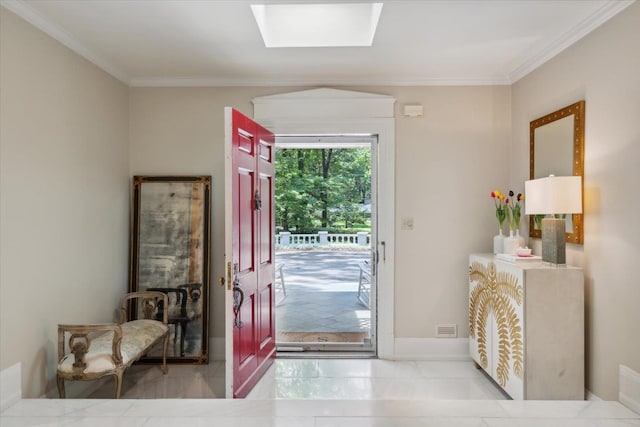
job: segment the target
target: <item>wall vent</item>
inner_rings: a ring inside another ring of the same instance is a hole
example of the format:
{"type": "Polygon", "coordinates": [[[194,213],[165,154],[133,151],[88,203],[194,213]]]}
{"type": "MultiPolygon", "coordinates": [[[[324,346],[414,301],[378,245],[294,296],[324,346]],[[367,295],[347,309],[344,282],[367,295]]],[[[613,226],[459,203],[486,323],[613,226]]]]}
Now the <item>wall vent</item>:
{"type": "Polygon", "coordinates": [[[439,325],[436,325],[436,337],[439,338],[453,338],[457,337],[457,325],[455,324],[443,324],[439,325]]]}

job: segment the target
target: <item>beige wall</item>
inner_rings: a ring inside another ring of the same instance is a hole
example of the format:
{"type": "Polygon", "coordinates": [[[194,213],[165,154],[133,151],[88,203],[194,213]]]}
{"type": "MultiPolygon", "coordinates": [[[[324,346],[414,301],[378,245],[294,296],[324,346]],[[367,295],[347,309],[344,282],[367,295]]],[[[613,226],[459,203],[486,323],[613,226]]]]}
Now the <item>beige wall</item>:
{"type": "Polygon", "coordinates": [[[458,324],[459,337],[468,337],[468,255],[473,252],[491,252],[493,243],[492,236],[498,233],[490,192],[496,188],[505,189],[508,182],[510,146],[510,86],[444,87],[390,88],[388,93],[397,97],[396,116],[396,252],[395,333],[397,338],[434,338],[436,324],[458,324]],[[414,102],[424,104],[424,117],[415,119],[402,116],[401,111],[403,104],[414,102]],[[414,217],[415,230],[409,231],[400,229],[399,224],[403,217],[414,217]]]}
{"type": "Polygon", "coordinates": [[[1,237],[0,260],[0,371],[21,362],[23,397],[39,397],[55,374],[58,323],[81,323],[113,321],[117,300],[127,287],[128,221],[128,88],[4,8],[0,7],[0,195],[1,237]]]}
{"type": "MultiPolygon", "coordinates": [[[[489,192],[496,187],[504,188],[509,179],[510,87],[353,87],[348,89],[390,95],[396,98],[396,218],[414,216],[415,231],[396,231],[396,337],[434,337],[436,323],[457,323],[463,336],[467,335],[467,259],[470,251],[489,251],[496,228],[489,192]],[[405,103],[422,103],[425,111],[425,117],[411,119],[402,116],[401,109],[405,103]]],[[[217,277],[224,274],[224,147],[223,106],[230,105],[251,116],[253,112],[251,101],[256,96],[293,91],[302,88],[131,88],[131,174],[209,174],[213,175],[212,282],[212,329],[210,336],[223,337],[224,301],[222,289],[215,285],[217,277]]]]}
{"type": "Polygon", "coordinates": [[[513,87],[513,152],[511,182],[521,182],[528,178],[529,121],[581,99],[586,99],[585,162],[585,226],[584,247],[569,244],[568,257],[570,262],[584,267],[586,280],[587,388],[596,395],[607,400],[618,399],[618,365],[623,364],[640,373],[640,287],[636,270],[640,259],[640,224],[638,217],[640,202],[638,187],[640,183],[640,48],[640,3],[635,3],[598,29],[517,83],[513,87]]]}

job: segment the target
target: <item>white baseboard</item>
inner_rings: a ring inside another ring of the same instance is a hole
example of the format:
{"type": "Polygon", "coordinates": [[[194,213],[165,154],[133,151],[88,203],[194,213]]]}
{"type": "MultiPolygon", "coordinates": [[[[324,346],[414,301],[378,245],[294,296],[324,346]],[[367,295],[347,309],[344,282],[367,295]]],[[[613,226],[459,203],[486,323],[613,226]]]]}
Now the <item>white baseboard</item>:
{"type": "Polygon", "coordinates": [[[22,399],[21,380],[21,363],[17,363],[14,365],[1,371],[0,372],[0,413],[22,399]]]}
{"type": "Polygon", "coordinates": [[[209,337],[209,350],[210,360],[217,361],[225,361],[225,337],[209,337]]]}
{"type": "Polygon", "coordinates": [[[585,391],[586,399],[584,400],[591,401],[601,401],[604,399],[602,399],[598,396],[594,394],[590,391],[588,389],[586,390],[585,391]]]}
{"type": "Polygon", "coordinates": [[[623,365],[619,365],[619,401],[626,406],[640,415],[640,374],[623,365]]]}
{"type": "Polygon", "coordinates": [[[469,342],[468,338],[395,338],[394,353],[393,359],[398,360],[457,360],[464,361],[471,360],[469,352],[469,342]]]}

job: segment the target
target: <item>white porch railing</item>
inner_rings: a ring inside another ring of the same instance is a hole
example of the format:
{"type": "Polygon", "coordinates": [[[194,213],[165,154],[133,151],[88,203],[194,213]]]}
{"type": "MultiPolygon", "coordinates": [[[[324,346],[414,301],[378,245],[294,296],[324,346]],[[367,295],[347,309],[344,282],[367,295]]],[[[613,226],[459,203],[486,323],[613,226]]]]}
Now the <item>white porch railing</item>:
{"type": "Polygon", "coordinates": [[[316,234],[293,234],[289,232],[281,232],[276,235],[276,246],[291,247],[299,246],[312,247],[339,245],[370,246],[371,237],[368,232],[358,232],[355,234],[330,234],[326,231],[320,231],[316,234]]]}

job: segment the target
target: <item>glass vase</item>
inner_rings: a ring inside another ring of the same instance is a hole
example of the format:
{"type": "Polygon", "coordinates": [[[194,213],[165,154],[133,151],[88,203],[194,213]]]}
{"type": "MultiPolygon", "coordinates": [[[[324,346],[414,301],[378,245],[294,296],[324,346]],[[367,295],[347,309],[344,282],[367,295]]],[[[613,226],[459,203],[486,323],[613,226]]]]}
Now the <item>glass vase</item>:
{"type": "Polygon", "coordinates": [[[495,254],[499,254],[503,253],[504,247],[504,241],[505,237],[503,233],[501,228],[499,228],[499,232],[493,239],[493,253],[495,254]]]}
{"type": "Polygon", "coordinates": [[[509,236],[504,239],[504,253],[507,254],[511,255],[515,255],[519,244],[519,240],[518,239],[514,234],[514,230],[510,228],[509,232],[509,236]]]}
{"type": "Polygon", "coordinates": [[[518,240],[518,247],[521,248],[526,248],[526,242],[524,237],[520,235],[519,230],[520,229],[516,229],[516,233],[515,236],[518,240]]]}

